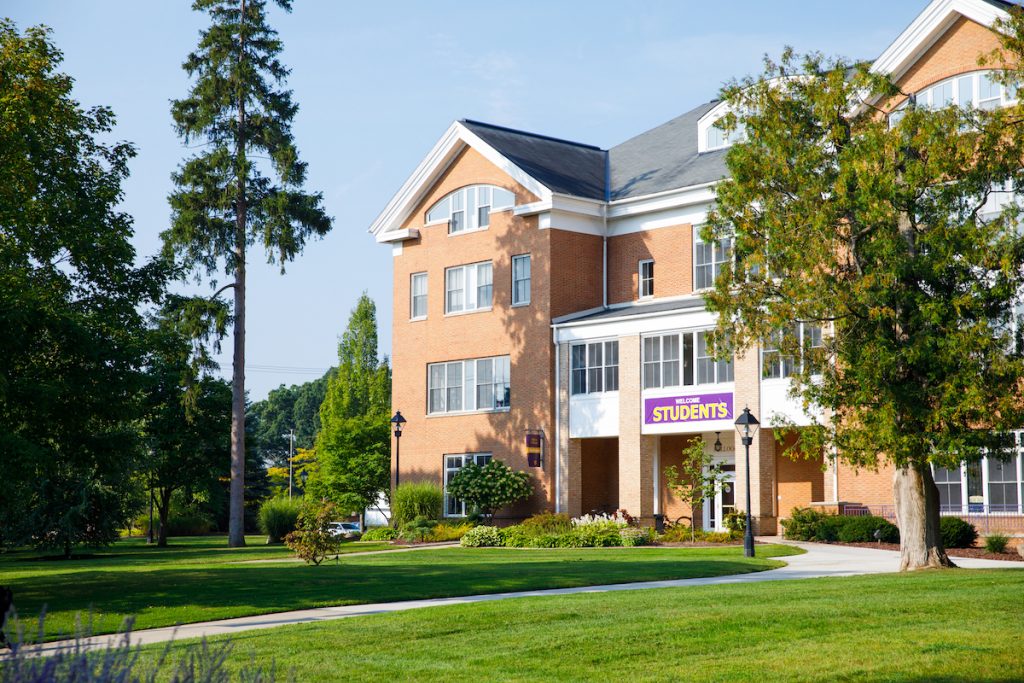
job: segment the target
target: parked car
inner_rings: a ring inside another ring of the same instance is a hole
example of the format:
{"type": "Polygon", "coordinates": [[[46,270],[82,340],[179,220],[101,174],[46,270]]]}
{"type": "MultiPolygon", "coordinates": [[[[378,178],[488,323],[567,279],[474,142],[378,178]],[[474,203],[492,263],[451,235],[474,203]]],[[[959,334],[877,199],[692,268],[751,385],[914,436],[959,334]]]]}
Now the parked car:
{"type": "Polygon", "coordinates": [[[362,534],[358,524],[351,522],[335,522],[331,523],[330,527],[335,536],[343,538],[350,538],[357,537],[362,534]]]}

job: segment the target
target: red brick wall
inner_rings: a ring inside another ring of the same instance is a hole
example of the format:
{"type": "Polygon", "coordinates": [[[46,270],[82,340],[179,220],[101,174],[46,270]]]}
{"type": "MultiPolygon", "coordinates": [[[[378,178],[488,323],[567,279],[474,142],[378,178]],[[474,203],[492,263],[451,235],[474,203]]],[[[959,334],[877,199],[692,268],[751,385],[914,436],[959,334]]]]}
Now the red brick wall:
{"type": "Polygon", "coordinates": [[[612,438],[580,439],[582,460],[581,491],[581,509],[583,513],[599,510],[613,512],[618,509],[618,439],[612,438]]]}
{"type": "Polygon", "coordinates": [[[819,456],[814,458],[790,457],[787,453],[795,441],[795,436],[787,438],[783,444],[777,445],[776,454],[777,491],[778,499],[778,515],[783,518],[789,517],[790,511],[796,507],[806,507],[813,502],[822,502],[824,498],[824,482],[823,459],[819,456]]]}
{"type": "Polygon", "coordinates": [[[608,241],[609,261],[608,284],[608,303],[621,303],[638,300],[638,265],[641,260],[651,259],[655,260],[655,298],[688,294],[692,291],[692,256],[693,252],[692,237],[692,225],[687,224],[612,237],[608,241]]]}

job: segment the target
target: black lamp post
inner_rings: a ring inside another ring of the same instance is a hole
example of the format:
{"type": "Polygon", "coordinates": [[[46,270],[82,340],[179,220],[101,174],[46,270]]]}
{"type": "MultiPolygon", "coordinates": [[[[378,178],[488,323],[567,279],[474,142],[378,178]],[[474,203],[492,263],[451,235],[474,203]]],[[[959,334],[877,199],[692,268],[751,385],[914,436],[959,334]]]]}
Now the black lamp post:
{"type": "Polygon", "coordinates": [[[398,410],[390,421],[393,426],[396,443],[395,476],[395,488],[399,486],[400,463],[400,441],[403,427],[407,420],[401,414],[398,410]]]}
{"type": "Polygon", "coordinates": [[[758,429],[759,423],[750,411],[749,407],[745,407],[742,413],[735,422],[736,428],[741,437],[741,442],[745,446],[746,499],[746,520],[744,540],[744,556],[749,557],[754,557],[754,542],[751,525],[750,463],[749,454],[754,435],[758,429]]]}
{"type": "Polygon", "coordinates": [[[301,481],[303,492],[303,496],[305,493],[305,488],[309,475],[307,471],[303,470],[300,474],[299,477],[301,481]]]}

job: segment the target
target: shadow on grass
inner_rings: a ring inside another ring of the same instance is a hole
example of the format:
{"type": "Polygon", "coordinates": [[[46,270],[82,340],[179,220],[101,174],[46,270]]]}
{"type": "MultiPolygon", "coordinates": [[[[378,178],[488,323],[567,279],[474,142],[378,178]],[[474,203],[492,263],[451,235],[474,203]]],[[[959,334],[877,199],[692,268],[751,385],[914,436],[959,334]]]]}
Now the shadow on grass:
{"type": "Polygon", "coordinates": [[[47,604],[49,637],[71,630],[75,613],[92,611],[96,634],[116,630],[125,616],[136,615],[136,629],[304,608],[530,590],[738,574],[770,568],[776,564],[762,559],[698,555],[670,551],[638,552],[550,551],[544,554],[511,551],[479,552],[452,549],[367,557],[349,556],[322,566],[234,564],[218,568],[190,567],[160,567],[127,571],[79,570],[62,577],[57,573],[12,580],[21,617],[31,619],[47,604]]]}

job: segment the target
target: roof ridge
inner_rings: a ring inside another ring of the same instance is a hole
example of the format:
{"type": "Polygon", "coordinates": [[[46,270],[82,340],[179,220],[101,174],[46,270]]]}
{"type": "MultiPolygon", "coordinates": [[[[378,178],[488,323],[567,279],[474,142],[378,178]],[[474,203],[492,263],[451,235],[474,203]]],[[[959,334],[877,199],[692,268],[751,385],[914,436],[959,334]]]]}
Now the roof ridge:
{"type": "Polygon", "coordinates": [[[462,119],[460,122],[464,124],[470,124],[518,134],[536,138],[575,146],[602,152],[606,151],[598,146],[532,132],[480,121],[469,119],[462,119]]]}

